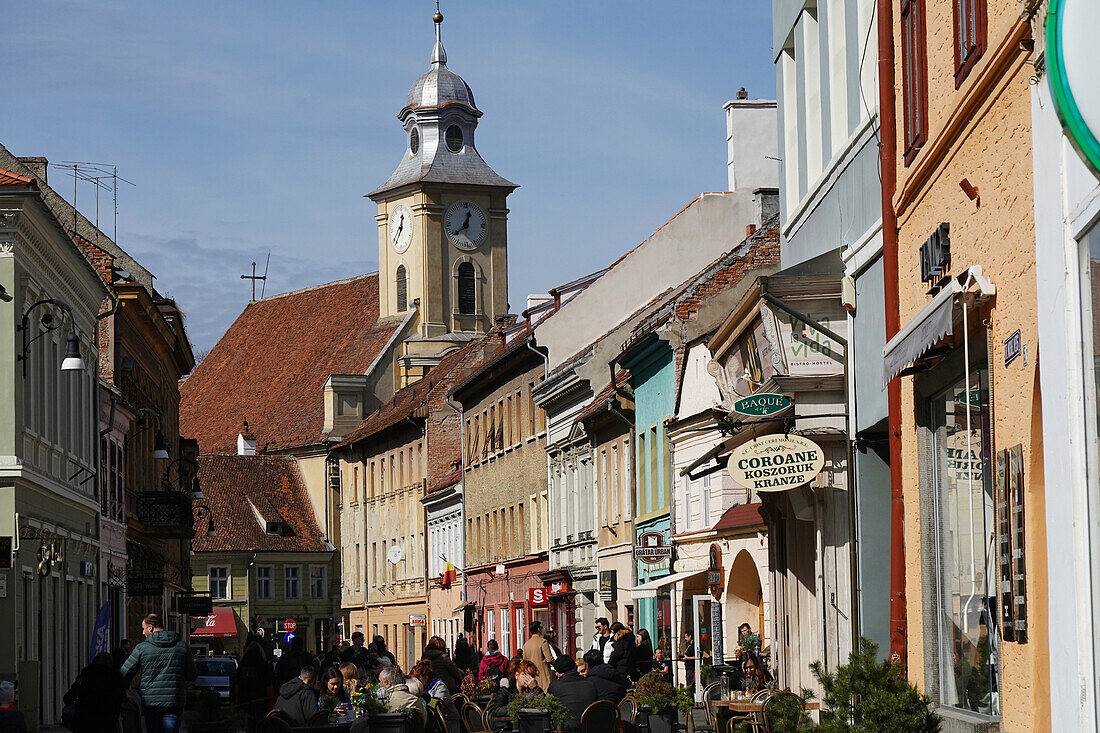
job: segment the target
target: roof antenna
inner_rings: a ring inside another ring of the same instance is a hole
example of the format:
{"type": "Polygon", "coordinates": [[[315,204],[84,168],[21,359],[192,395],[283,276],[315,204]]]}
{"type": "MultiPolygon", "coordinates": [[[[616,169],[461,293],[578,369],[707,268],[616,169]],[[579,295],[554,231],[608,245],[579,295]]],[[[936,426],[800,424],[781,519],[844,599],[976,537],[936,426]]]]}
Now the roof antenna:
{"type": "Polygon", "coordinates": [[[266,288],[266,282],[270,260],[271,251],[269,250],[265,264],[263,279],[263,284],[261,287],[261,292],[260,299],[263,299],[266,288]]]}

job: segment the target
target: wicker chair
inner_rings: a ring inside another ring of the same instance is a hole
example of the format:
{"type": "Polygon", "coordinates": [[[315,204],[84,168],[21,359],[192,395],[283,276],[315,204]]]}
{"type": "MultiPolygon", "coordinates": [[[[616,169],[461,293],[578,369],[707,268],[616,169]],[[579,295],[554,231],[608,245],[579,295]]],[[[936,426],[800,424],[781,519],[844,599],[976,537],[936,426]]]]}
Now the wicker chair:
{"type": "Polygon", "coordinates": [[[329,710],[320,710],[316,712],[308,719],[307,724],[312,726],[325,725],[329,725],[335,721],[335,714],[329,710]]]}
{"type": "Polygon", "coordinates": [[[292,729],[292,721],[279,711],[273,711],[260,721],[257,729],[258,733],[289,733],[292,729]]]}
{"type": "Polygon", "coordinates": [[[638,704],[636,700],[633,696],[628,694],[618,703],[618,708],[621,720],[628,721],[634,721],[636,717],[638,708],[638,704]]]}
{"type": "Polygon", "coordinates": [[[461,708],[461,715],[463,730],[467,733],[483,733],[489,729],[484,720],[484,713],[478,706],[473,703],[468,702],[461,708]]]}
{"type": "Polygon", "coordinates": [[[619,710],[612,701],[603,700],[592,703],[583,711],[580,721],[580,727],[581,733],[607,733],[618,730],[621,718],[619,710]]]}

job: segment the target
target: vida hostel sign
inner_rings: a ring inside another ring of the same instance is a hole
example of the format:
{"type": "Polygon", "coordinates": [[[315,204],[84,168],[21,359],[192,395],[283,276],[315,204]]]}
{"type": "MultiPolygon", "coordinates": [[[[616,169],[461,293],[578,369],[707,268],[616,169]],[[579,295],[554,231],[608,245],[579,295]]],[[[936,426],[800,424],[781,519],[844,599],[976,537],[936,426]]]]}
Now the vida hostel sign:
{"type": "Polygon", "coordinates": [[[803,437],[796,435],[774,434],[752,440],[734,449],[729,458],[727,470],[732,479],[740,486],[762,492],[786,490],[806,483],[818,475],[824,466],[824,453],[818,445],[803,437]]]}
{"type": "Polygon", "coordinates": [[[1100,177],[1100,143],[1097,136],[1100,131],[1100,85],[1096,81],[1096,71],[1100,66],[1100,45],[1096,41],[1097,30],[1100,26],[1100,4],[1095,0],[1050,0],[1046,23],[1046,39],[1049,80],[1056,110],[1066,134],[1093,172],[1100,177]]]}
{"type": "Polygon", "coordinates": [[[761,393],[737,400],[733,404],[733,409],[736,413],[747,416],[762,417],[774,415],[784,411],[791,407],[791,401],[786,395],[771,393],[761,393]]]}

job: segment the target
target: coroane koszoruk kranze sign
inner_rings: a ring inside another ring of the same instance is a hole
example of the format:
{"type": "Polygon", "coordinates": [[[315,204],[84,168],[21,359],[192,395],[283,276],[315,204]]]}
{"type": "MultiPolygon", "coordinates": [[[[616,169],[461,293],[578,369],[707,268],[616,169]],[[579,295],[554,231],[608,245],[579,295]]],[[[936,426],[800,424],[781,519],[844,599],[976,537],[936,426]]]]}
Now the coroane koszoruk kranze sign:
{"type": "Polygon", "coordinates": [[[740,486],[762,492],[780,491],[796,487],[808,482],[818,475],[824,466],[825,459],[823,450],[816,443],[797,435],[773,434],[754,439],[735,448],[728,459],[727,470],[732,479],[740,486]]]}

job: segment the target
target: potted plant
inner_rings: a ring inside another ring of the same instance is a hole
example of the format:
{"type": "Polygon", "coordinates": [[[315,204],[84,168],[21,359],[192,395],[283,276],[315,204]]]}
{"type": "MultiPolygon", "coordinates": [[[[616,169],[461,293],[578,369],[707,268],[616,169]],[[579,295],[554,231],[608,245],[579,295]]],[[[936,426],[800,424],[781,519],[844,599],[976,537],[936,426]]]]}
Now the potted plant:
{"type": "Polygon", "coordinates": [[[680,714],[689,715],[693,704],[693,698],[688,687],[675,687],[667,681],[661,673],[655,670],[643,675],[636,685],[634,693],[639,706],[638,716],[648,720],[648,725],[652,733],[676,733],[680,714]]]}
{"type": "Polygon", "coordinates": [[[822,733],[862,733],[866,731],[894,730],[915,733],[939,733],[943,721],[932,709],[930,699],[918,691],[905,677],[898,666],[888,661],[877,661],[878,645],[864,637],[860,642],[859,650],[851,652],[848,664],[840,666],[834,673],[827,673],[819,662],[812,663],[811,670],[824,692],[822,702],[832,713],[824,716],[818,729],[822,733]]]}
{"type": "Polygon", "coordinates": [[[520,733],[547,733],[552,730],[560,730],[569,718],[569,711],[557,698],[547,693],[529,696],[522,694],[514,694],[507,705],[508,713],[520,733]]]}

